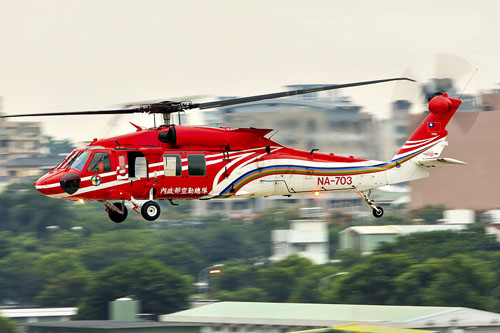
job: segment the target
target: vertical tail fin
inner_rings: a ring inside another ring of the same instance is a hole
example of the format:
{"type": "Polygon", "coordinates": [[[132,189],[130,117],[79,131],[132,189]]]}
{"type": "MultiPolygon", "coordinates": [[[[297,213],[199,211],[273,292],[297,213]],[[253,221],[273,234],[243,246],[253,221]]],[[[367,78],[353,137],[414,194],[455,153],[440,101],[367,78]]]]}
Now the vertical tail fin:
{"type": "Polygon", "coordinates": [[[443,95],[435,96],[429,103],[429,114],[392,159],[392,161],[406,160],[434,147],[437,148],[432,151],[433,157],[438,157],[445,145],[436,145],[440,142],[443,142],[448,133],[446,130],[446,126],[457,110],[461,103],[461,100],[450,98],[445,92],[443,95]]]}

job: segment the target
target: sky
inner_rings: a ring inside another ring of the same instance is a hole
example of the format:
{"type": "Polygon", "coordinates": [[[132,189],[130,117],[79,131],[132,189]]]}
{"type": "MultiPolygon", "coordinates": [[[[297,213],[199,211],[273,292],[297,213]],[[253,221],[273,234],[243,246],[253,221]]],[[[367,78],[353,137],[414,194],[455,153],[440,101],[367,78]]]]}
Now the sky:
{"type": "MultiPolygon", "coordinates": [[[[499,3],[495,1],[382,1],[322,1],[264,0],[240,1],[218,0],[213,1],[93,0],[24,0],[16,1],[0,0],[0,95],[2,99],[2,112],[10,114],[117,108],[119,104],[137,101],[197,95],[223,96],[244,96],[281,91],[284,85],[307,83],[334,84],[401,76],[409,73],[420,82],[434,76],[436,54],[449,54],[466,64],[446,69],[451,76],[460,74],[461,86],[468,80],[475,67],[479,69],[467,89],[468,93],[494,88],[500,80],[499,3]]],[[[59,138],[69,138],[76,142],[133,131],[127,120],[148,127],[153,125],[151,116],[124,116],[117,118],[108,116],[31,118],[26,120],[43,122],[44,133],[59,138]]],[[[346,89],[341,93],[349,96],[365,110],[379,117],[388,117],[390,101],[402,90],[394,82],[379,85],[346,89]]]]}

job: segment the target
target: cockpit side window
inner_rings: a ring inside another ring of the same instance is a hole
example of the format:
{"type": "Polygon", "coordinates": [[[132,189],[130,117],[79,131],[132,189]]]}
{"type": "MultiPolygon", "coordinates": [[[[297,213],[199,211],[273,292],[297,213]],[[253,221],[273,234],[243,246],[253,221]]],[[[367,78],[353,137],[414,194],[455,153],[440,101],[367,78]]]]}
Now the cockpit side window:
{"type": "Polygon", "coordinates": [[[87,171],[90,172],[110,172],[111,170],[111,163],[110,158],[108,153],[102,152],[96,152],[88,166],[87,171]]]}
{"type": "Polygon", "coordinates": [[[91,153],[91,151],[85,151],[81,152],[74,158],[72,160],[67,166],[68,167],[70,167],[79,171],[81,171],[85,165],[91,153]]]}

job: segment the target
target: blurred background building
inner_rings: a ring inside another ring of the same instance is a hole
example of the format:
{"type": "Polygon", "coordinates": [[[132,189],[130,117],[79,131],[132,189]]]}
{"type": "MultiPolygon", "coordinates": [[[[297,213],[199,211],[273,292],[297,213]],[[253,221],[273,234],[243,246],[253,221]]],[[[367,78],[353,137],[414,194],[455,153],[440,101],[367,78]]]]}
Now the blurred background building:
{"type": "MultiPolygon", "coordinates": [[[[496,90],[480,95],[479,99],[483,104],[478,106],[472,111],[462,110],[462,106],[449,124],[447,129],[449,133],[448,138],[449,145],[444,151],[442,156],[456,158],[464,161],[468,164],[460,167],[438,168],[430,170],[432,177],[410,182],[411,193],[410,208],[415,209],[429,205],[442,204],[448,209],[469,209],[480,211],[500,208],[500,200],[499,193],[500,183],[496,167],[500,162],[500,151],[498,145],[500,141],[500,133],[497,128],[500,121],[500,94],[496,90]]],[[[413,130],[418,126],[424,115],[420,114],[412,114],[409,120],[409,129],[413,130]]]]}
{"type": "Polygon", "coordinates": [[[281,260],[293,254],[298,254],[309,259],[316,264],[326,264],[329,260],[329,250],[328,227],[326,221],[314,219],[322,216],[324,211],[319,207],[314,207],[310,208],[305,208],[301,209],[303,219],[290,221],[290,228],[287,230],[272,230],[272,255],[269,259],[273,261],[281,260]]]}

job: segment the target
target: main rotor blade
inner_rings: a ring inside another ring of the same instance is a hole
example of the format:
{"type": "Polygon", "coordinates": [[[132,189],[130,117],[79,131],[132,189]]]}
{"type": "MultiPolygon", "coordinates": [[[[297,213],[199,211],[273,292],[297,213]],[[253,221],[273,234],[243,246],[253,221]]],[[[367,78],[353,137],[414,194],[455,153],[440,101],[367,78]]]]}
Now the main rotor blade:
{"type": "Polygon", "coordinates": [[[115,114],[122,114],[142,112],[146,112],[146,110],[139,108],[133,108],[131,109],[127,109],[105,110],[81,111],[63,112],[39,113],[26,114],[4,115],[0,115],[0,118],[29,117],[27,116],[51,116],[74,115],[92,115],[115,114]]]}
{"type": "Polygon", "coordinates": [[[251,96],[211,102],[195,104],[192,105],[192,108],[206,109],[227,106],[246,103],[264,100],[298,95],[322,91],[338,89],[359,86],[368,85],[392,81],[402,80],[406,80],[416,82],[416,81],[411,79],[402,77],[403,78],[393,78],[369,81],[357,82],[344,84],[321,86],[305,89],[288,91],[275,93],[251,96]]]}
{"type": "Polygon", "coordinates": [[[416,82],[414,80],[402,77],[403,78],[393,78],[334,85],[320,86],[312,88],[296,90],[260,95],[203,103],[164,101],[157,103],[148,104],[137,107],[111,110],[79,111],[67,112],[36,113],[28,114],[4,115],[0,117],[1,118],[27,117],[32,116],[51,116],[74,115],[92,115],[115,114],[148,113],[155,113],[168,114],[176,112],[183,112],[187,110],[197,108],[202,109],[206,109],[226,106],[246,103],[269,99],[272,99],[316,92],[330,90],[381,83],[390,81],[405,80],[416,82]]]}

